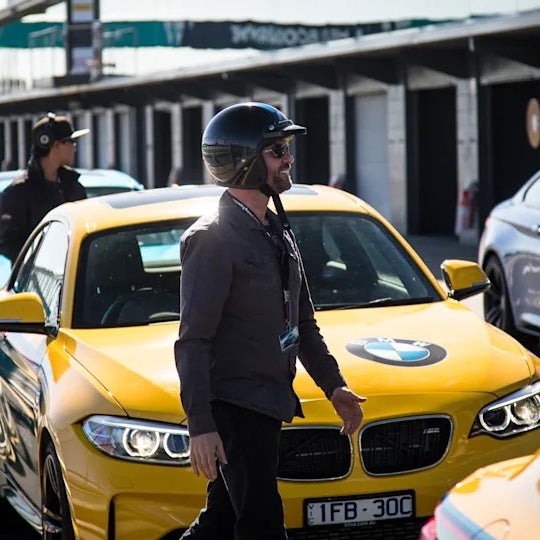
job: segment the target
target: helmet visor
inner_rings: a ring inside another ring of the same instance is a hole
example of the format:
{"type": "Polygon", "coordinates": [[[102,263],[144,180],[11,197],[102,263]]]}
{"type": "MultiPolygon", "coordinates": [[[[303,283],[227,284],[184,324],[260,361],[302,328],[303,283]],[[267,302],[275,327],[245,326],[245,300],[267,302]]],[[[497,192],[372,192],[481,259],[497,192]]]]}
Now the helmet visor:
{"type": "Polygon", "coordinates": [[[269,126],[263,136],[264,139],[273,138],[282,138],[292,136],[298,134],[304,134],[308,131],[305,127],[295,124],[292,120],[288,119],[284,119],[269,126]]]}

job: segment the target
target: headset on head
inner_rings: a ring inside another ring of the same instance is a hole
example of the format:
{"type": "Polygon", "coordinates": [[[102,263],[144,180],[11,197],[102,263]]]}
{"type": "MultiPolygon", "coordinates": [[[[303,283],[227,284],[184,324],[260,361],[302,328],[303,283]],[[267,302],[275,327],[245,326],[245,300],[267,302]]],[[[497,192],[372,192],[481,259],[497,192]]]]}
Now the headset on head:
{"type": "Polygon", "coordinates": [[[54,139],[53,127],[56,121],[56,115],[50,111],[47,115],[48,121],[41,126],[37,128],[34,134],[34,138],[33,142],[35,146],[39,149],[43,151],[48,151],[52,146],[54,139]]]}

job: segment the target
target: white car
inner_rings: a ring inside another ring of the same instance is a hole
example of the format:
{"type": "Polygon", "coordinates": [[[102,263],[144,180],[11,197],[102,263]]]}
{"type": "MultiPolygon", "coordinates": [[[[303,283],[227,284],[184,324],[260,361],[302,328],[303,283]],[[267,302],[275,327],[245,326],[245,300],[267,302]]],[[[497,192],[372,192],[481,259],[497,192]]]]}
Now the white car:
{"type": "Polygon", "coordinates": [[[540,346],[540,169],[510,198],[497,204],[491,211],[485,223],[479,245],[478,260],[491,282],[491,287],[484,297],[484,316],[486,321],[511,334],[527,347],[534,351],[540,346]]]}
{"type": "Polygon", "coordinates": [[[79,180],[85,188],[89,198],[97,196],[106,195],[123,192],[144,190],[144,186],[134,178],[124,172],[112,169],[76,169],[81,175],[79,180]]]}
{"type": "MultiPolygon", "coordinates": [[[[85,188],[89,198],[116,193],[132,191],[139,191],[145,188],[142,184],[124,172],[112,169],[82,169],[76,168],[81,175],[79,180],[85,188]]],[[[23,173],[23,170],[11,170],[0,172],[0,192],[2,192],[12,181],[23,173]]]]}

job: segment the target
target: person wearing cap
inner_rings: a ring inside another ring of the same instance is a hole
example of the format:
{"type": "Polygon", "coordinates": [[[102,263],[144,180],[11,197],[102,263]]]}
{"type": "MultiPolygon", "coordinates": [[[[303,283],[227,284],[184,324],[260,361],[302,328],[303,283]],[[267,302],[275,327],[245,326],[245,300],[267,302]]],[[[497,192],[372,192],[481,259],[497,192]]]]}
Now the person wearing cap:
{"type": "Polygon", "coordinates": [[[181,239],[180,326],[175,352],[181,395],[190,437],[190,459],[194,473],[208,479],[206,505],[181,539],[279,540],[287,538],[282,502],[277,485],[279,441],[282,422],[290,422],[294,416],[303,416],[300,402],[293,389],[297,357],[331,403],[343,422],[342,433],[349,436],[359,427],[363,416],[360,403],[366,399],[349,390],[334,357],[330,354],[317,326],[299,251],[278,194],[291,188],[291,166],[294,160],[289,145],[293,136],[307,132],[272,106],[262,103],[241,103],[224,109],[211,119],[202,136],[202,155],[206,166],[218,185],[226,187],[215,213],[202,217],[185,232],[181,239]],[[267,208],[271,197],[278,215],[267,208]]]}
{"type": "Polygon", "coordinates": [[[6,257],[13,263],[32,231],[49,210],[65,202],[87,198],[85,188],[77,181],[80,175],[73,168],[77,138],[88,133],[88,128],[75,131],[67,118],[49,113],[32,127],[31,137],[32,141],[31,154],[26,170],[4,190],[0,199],[0,254],[6,257]]]}

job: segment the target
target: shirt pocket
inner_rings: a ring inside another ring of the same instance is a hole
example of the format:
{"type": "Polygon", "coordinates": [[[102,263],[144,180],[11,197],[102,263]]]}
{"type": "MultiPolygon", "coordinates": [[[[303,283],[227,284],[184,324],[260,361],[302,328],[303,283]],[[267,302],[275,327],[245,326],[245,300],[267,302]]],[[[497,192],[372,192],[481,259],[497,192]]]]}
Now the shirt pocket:
{"type": "Polygon", "coordinates": [[[269,289],[277,287],[281,289],[281,278],[276,260],[269,256],[263,255],[257,255],[253,254],[245,257],[243,266],[244,282],[248,288],[258,290],[265,289],[269,289]]]}

